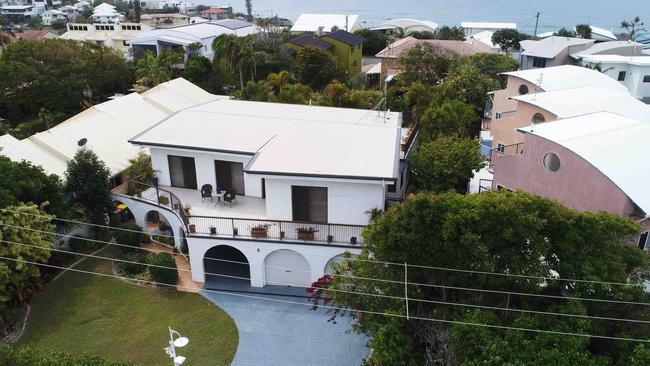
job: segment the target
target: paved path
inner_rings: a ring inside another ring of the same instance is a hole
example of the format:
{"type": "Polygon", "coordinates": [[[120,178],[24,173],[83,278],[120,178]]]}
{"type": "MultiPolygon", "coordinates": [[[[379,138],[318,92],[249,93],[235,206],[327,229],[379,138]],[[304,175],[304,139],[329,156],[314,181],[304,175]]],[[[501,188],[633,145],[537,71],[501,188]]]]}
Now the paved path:
{"type": "MultiPolygon", "coordinates": [[[[313,365],[326,366],[348,366],[361,365],[369,350],[366,346],[367,338],[350,331],[349,318],[337,318],[337,325],[327,321],[331,316],[323,309],[313,311],[310,306],[291,304],[260,299],[248,298],[202,291],[202,295],[209,299],[223,309],[234,319],[239,331],[239,345],[232,365],[241,366],[255,365],[264,366],[268,365],[297,366],[313,365]]],[[[256,288],[253,293],[231,292],[247,296],[253,296],[284,301],[293,301],[307,304],[305,297],[283,296],[276,296],[260,293],[264,291],[256,288]]],[[[295,293],[295,291],[279,291],[286,294],[295,293]]],[[[250,286],[246,288],[241,290],[251,290],[250,286]]],[[[223,286],[231,288],[236,285],[223,286]]]]}
{"type": "MultiPolygon", "coordinates": [[[[200,292],[202,285],[193,281],[192,281],[189,262],[183,255],[173,255],[176,265],[179,270],[178,272],[179,276],[177,281],[178,291],[189,292],[200,292]]],[[[149,251],[157,253],[162,252],[173,253],[172,248],[155,242],[151,242],[144,244],[141,246],[149,251]]]]}

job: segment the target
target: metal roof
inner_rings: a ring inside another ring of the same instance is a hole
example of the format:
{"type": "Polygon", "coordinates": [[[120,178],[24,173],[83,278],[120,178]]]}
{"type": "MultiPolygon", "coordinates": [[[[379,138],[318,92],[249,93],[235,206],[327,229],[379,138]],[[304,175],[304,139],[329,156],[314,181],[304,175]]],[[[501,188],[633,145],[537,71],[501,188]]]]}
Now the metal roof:
{"type": "Polygon", "coordinates": [[[516,77],[539,86],[542,91],[550,91],[587,86],[601,87],[616,91],[625,92],[630,92],[625,86],[612,78],[600,72],[584,67],[567,65],[562,66],[516,71],[503,73],[503,75],[516,77]]]}
{"type": "Polygon", "coordinates": [[[349,45],[354,46],[363,43],[364,40],[363,37],[357,35],[343,30],[337,30],[339,31],[332,32],[325,35],[320,38],[331,38],[340,41],[349,45]]]}
{"type": "Polygon", "coordinates": [[[594,43],[594,40],[566,37],[552,36],[537,41],[533,40],[528,40],[520,42],[523,51],[520,55],[547,58],[553,58],[567,48],[572,46],[585,45],[589,45],[594,43]]]}
{"type": "Polygon", "coordinates": [[[320,39],[320,38],[310,34],[303,35],[293,38],[289,42],[297,45],[302,47],[306,47],[311,46],[320,48],[325,49],[329,49],[333,47],[333,45],[320,39]]]}

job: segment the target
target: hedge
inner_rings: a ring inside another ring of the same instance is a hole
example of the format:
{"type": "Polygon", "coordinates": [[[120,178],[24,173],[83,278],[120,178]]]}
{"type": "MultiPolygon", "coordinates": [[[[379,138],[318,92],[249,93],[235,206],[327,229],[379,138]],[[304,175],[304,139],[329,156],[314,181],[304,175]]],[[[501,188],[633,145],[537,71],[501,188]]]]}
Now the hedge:
{"type": "Polygon", "coordinates": [[[149,271],[152,277],[153,281],[166,284],[176,285],[178,278],[178,272],[176,268],[176,263],[173,257],[170,253],[160,253],[156,254],[152,253],[147,256],[147,262],[152,265],[156,265],[149,267],[149,271]],[[163,267],[171,267],[174,269],[164,268],[160,268],[163,267]],[[156,266],[161,266],[161,267],[154,267],[156,266]]]}
{"type": "MultiPolygon", "coordinates": [[[[138,247],[142,243],[149,241],[149,235],[143,232],[141,227],[135,224],[121,224],[116,227],[116,230],[113,230],[113,235],[117,243],[133,247],[138,247]]],[[[123,247],[119,247],[124,251],[129,251],[129,248],[123,247]]]]}
{"type": "Polygon", "coordinates": [[[76,356],[65,352],[52,352],[35,349],[27,346],[13,347],[5,343],[0,343],[0,365],[7,366],[133,366],[133,364],[124,362],[108,361],[97,356],[85,355],[76,356]]]}

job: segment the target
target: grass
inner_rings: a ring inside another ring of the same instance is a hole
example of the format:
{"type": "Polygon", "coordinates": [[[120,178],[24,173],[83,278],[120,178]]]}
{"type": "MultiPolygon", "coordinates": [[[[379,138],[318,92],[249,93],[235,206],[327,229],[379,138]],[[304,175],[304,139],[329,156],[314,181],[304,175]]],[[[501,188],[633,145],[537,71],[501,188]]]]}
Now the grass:
{"type": "MultiPolygon", "coordinates": [[[[189,345],[181,349],[179,354],[186,356],[193,365],[229,365],[234,357],[238,342],[238,331],[232,319],[222,310],[198,294],[149,288],[127,283],[117,279],[75,272],[67,272],[59,279],[47,285],[45,289],[35,297],[32,303],[32,310],[25,333],[19,343],[44,349],[59,350],[77,354],[83,353],[94,354],[112,360],[130,361],[142,365],[153,365],[172,364],[163,350],[168,344],[168,325],[190,339],[189,345]]],[[[110,273],[109,261],[89,258],[76,268],[96,272],[110,273]]]]}

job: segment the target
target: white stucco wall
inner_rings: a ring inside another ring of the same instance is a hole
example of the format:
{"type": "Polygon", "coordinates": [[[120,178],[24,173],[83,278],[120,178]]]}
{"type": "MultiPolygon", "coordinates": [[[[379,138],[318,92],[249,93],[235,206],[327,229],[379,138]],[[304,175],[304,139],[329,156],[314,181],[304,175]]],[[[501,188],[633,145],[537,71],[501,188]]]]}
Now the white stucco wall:
{"type": "Polygon", "coordinates": [[[324,275],[328,263],[331,259],[348,251],[356,256],[360,253],[360,249],[354,248],[346,248],[331,246],[274,243],[266,241],[254,241],[188,237],[189,254],[193,281],[205,283],[204,265],[203,258],[210,248],[220,245],[227,245],[235,248],[242,252],[248,260],[250,268],[251,287],[262,287],[266,285],[265,272],[265,260],[268,255],[278,250],[292,250],[302,255],[309,265],[311,282],[315,281],[324,275]]]}
{"type": "Polygon", "coordinates": [[[300,177],[296,178],[266,176],[266,206],[267,216],[274,219],[292,221],[292,191],[291,186],[303,186],[328,187],[328,223],[363,225],[368,225],[369,215],[365,212],[375,208],[384,209],[385,195],[385,189],[381,182],[373,181],[354,181],[314,179],[300,177]]]}
{"type": "Polygon", "coordinates": [[[593,67],[599,64],[601,70],[605,70],[605,74],[617,81],[619,72],[624,71],[626,72],[625,80],[620,82],[630,90],[631,95],[638,99],[650,98],[650,83],[644,83],[643,79],[645,75],[650,75],[650,65],[636,65],[617,62],[587,62],[583,61],[583,64],[593,67]]]}

